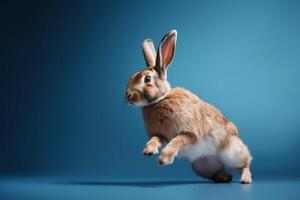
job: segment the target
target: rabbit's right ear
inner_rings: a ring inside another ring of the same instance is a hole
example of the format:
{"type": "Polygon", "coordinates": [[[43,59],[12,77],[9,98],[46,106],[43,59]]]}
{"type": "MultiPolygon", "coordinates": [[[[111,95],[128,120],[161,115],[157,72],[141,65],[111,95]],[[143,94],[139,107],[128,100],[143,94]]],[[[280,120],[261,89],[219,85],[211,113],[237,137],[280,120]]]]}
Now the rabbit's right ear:
{"type": "Polygon", "coordinates": [[[155,67],[159,74],[162,78],[166,78],[166,71],[168,67],[172,62],[175,54],[176,44],[177,36],[177,32],[176,30],[172,30],[166,34],[161,41],[159,45],[156,61],[156,63],[155,67]]]}
{"type": "Polygon", "coordinates": [[[156,53],[153,42],[151,39],[148,39],[144,40],[142,47],[144,56],[147,66],[147,67],[151,67],[155,66],[156,60],[156,53]]]}

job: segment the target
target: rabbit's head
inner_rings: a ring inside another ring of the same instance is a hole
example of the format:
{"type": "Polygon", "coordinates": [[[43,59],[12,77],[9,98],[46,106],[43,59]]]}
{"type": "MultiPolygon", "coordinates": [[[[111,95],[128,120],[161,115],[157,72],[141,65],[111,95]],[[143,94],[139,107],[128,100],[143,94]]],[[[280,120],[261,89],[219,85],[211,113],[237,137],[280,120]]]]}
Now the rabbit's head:
{"type": "Polygon", "coordinates": [[[169,83],[167,80],[167,68],[171,63],[175,54],[177,34],[177,30],[172,30],[163,37],[159,45],[157,55],[152,40],[146,39],[143,43],[142,47],[145,59],[147,66],[144,70],[138,72],[132,75],[128,82],[125,96],[127,101],[130,105],[141,106],[146,106],[158,102],[166,96],[168,92],[171,88],[169,83]]]}

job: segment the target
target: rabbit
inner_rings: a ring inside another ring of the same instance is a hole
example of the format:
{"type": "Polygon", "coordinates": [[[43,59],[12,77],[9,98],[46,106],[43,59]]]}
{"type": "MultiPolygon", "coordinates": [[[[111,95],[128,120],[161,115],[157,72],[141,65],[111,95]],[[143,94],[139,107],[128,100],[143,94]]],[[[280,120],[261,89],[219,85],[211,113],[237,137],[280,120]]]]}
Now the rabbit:
{"type": "Polygon", "coordinates": [[[128,104],[141,107],[145,125],[149,138],[143,151],[144,155],[149,156],[160,152],[157,161],[158,165],[168,165],[173,163],[175,157],[188,159],[191,163],[193,171],[198,175],[217,183],[226,183],[232,181],[231,170],[237,170],[241,171],[240,183],[247,184],[252,183],[250,165],[252,158],[248,149],[239,136],[237,127],[230,121],[215,107],[204,101],[191,92],[183,88],[174,88],[172,89],[167,79],[167,70],[173,60],[175,53],[177,37],[177,30],[171,30],[162,39],[156,52],[152,40],[146,39],[143,43],[142,48],[147,67],[143,70],[136,73],[131,76],[128,82],[125,94],[125,98],[128,104]]]}

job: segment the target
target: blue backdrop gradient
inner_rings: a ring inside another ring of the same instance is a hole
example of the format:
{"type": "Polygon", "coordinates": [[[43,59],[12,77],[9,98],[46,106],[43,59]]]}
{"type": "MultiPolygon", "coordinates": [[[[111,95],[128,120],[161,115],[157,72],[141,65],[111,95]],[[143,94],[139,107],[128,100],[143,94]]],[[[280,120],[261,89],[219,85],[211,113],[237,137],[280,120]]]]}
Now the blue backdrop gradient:
{"type": "Polygon", "coordinates": [[[144,127],[140,109],[127,106],[124,100],[124,93],[127,81],[130,75],[145,67],[141,49],[142,40],[152,38],[157,45],[163,35],[171,29],[178,29],[177,52],[173,63],[169,70],[168,77],[172,86],[181,86],[190,90],[218,108],[239,127],[241,137],[248,145],[254,157],[252,168],[254,177],[273,176],[299,176],[300,128],[300,78],[300,24],[299,1],[269,1],[265,0],[245,1],[232,0],[226,1],[203,1],[86,1],[12,2],[0,7],[4,16],[1,34],[1,114],[0,147],[0,175],[25,175],[93,178],[98,180],[167,179],[198,179],[191,170],[188,162],[184,160],[176,160],[172,166],[156,167],[155,158],[145,158],[141,153],[147,138],[144,127]]]}

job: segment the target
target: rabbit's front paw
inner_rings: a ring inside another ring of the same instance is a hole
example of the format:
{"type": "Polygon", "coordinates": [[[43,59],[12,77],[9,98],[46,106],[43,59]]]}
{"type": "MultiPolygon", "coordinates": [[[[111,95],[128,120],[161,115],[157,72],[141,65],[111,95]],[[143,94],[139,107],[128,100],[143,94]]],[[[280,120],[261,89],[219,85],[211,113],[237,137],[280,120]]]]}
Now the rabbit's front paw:
{"type": "Polygon", "coordinates": [[[160,155],[157,160],[157,164],[160,165],[168,165],[173,163],[174,159],[174,157],[166,156],[164,156],[160,155]]]}
{"type": "Polygon", "coordinates": [[[150,145],[149,145],[145,147],[143,151],[143,154],[147,156],[154,155],[152,154],[157,154],[158,152],[158,148],[153,147],[150,145]]]}
{"type": "Polygon", "coordinates": [[[173,163],[174,159],[174,157],[175,157],[173,152],[171,151],[169,150],[171,149],[164,149],[159,156],[157,160],[157,164],[162,165],[168,165],[173,163]]]}

